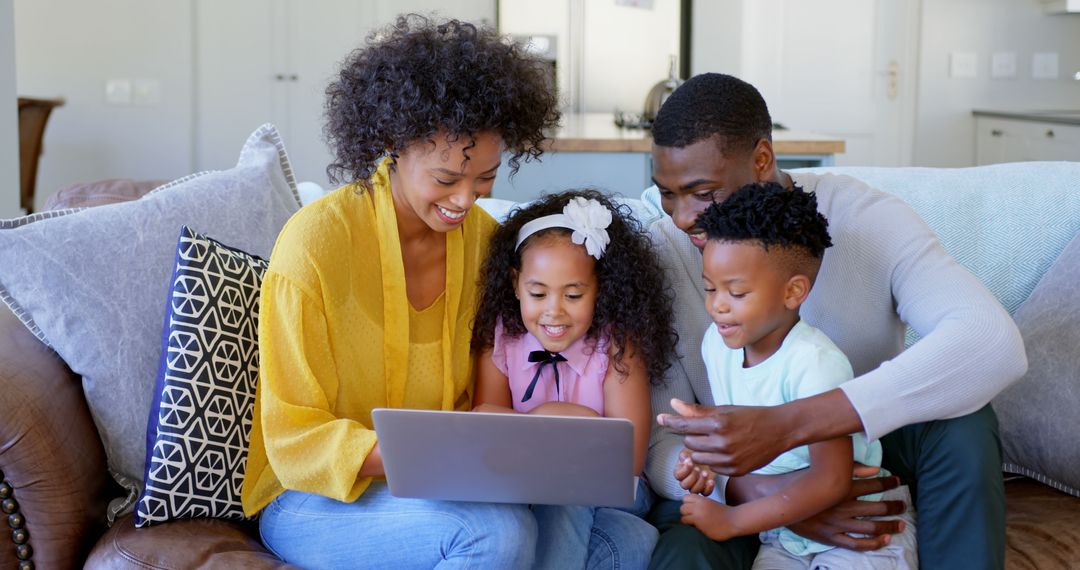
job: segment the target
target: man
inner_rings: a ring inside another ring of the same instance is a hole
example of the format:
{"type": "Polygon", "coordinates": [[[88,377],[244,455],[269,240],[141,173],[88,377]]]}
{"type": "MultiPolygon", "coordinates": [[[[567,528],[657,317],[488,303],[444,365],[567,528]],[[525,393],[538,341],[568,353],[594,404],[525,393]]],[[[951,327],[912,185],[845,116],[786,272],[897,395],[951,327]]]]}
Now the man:
{"type": "MultiPolygon", "coordinates": [[[[693,451],[692,460],[717,472],[716,495],[736,505],[781,487],[780,477],[748,474],[790,448],[861,431],[884,444],[884,467],[911,486],[917,512],[919,559],[923,568],[1002,568],[1004,564],[1004,497],[997,421],[988,401],[1027,370],[1022,340],[1010,317],[988,290],[944,251],[931,229],[900,200],[850,177],[783,172],[777,168],[771,140],[772,123],[764,100],[753,86],[728,75],[708,74],[692,77],[668,98],[653,125],[654,178],[663,210],[668,214],[649,229],[675,288],[680,360],[669,370],[666,386],[653,389],[653,409],[661,415],[652,435],[647,474],[661,500],[650,517],[662,532],[652,566],[673,568],[708,567],[749,568],[757,548],[756,536],[716,544],[680,521],[680,498],[686,492],[671,475],[683,446],[693,451]],[[773,408],[715,406],[700,354],[701,339],[709,324],[701,283],[704,234],[696,225],[697,215],[713,201],[723,201],[742,184],[774,180],[792,189],[816,193],[820,212],[827,217],[835,245],[825,255],[816,286],[803,306],[802,318],[828,335],[849,357],[857,377],[836,390],[773,408]],[[905,322],[923,337],[917,344],[904,351],[905,322]]],[[[897,486],[896,477],[855,480],[851,496],[833,508],[789,528],[811,540],[857,550],[872,550],[885,545],[901,523],[860,518],[896,514],[907,507],[895,502],[856,501],[857,497],[897,486]]],[[[855,476],[867,476],[875,471],[857,467],[855,476]]]]}

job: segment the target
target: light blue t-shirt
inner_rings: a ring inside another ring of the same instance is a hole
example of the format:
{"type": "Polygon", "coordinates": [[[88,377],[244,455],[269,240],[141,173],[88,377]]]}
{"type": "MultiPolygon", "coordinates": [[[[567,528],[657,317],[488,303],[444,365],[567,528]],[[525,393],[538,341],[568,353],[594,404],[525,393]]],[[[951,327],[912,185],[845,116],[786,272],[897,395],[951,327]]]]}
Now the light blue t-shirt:
{"type": "MultiPolygon", "coordinates": [[[[847,358],[823,332],[800,320],[786,336],[777,352],[764,361],[750,368],[743,368],[744,351],[727,348],[714,325],[710,325],[703,338],[702,353],[714,400],[717,405],[773,406],[820,394],[838,387],[853,378],[853,371],[847,358]]],[[[785,473],[810,467],[809,446],[800,446],[784,453],[753,473],[769,475],[785,473]]],[[[832,547],[811,541],[783,528],[768,532],[778,534],[779,541],[790,553],[801,556],[828,550],[832,547]]],[[[879,441],[868,442],[863,433],[853,434],[853,460],[869,466],[881,466],[882,449],[879,441]]]]}

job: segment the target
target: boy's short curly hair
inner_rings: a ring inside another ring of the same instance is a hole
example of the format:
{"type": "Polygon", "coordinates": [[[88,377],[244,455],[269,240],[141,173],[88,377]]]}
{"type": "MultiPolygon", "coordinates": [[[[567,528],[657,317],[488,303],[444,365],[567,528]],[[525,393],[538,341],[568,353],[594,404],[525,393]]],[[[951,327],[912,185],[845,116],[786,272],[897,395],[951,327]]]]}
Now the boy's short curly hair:
{"type": "Polygon", "coordinates": [[[772,138],[772,120],[765,100],[754,86],[733,76],[719,73],[704,73],[691,78],[678,87],[665,101],[652,126],[653,142],[659,146],[681,148],[712,137],[719,137],[721,154],[739,154],[752,151],[759,140],[772,138]]]}
{"type": "Polygon", "coordinates": [[[816,196],[797,187],[789,189],[776,182],[745,184],[729,196],[725,201],[709,205],[698,218],[697,224],[706,234],[708,240],[728,242],[756,242],[767,251],[777,248],[793,254],[792,269],[804,271],[814,277],[825,251],[832,243],[828,230],[828,220],[818,211],[816,196]]]}
{"type": "Polygon", "coordinates": [[[560,116],[556,97],[542,62],[524,52],[522,47],[497,34],[494,30],[455,20],[436,22],[420,15],[399,16],[394,24],[370,34],[365,47],[353,51],[342,64],[338,76],[327,88],[325,136],[336,155],[326,172],[334,181],[366,183],[382,158],[444,130],[450,143],[484,131],[496,131],[511,155],[509,165],[513,174],[522,161],[540,156],[546,130],[556,127],[560,116]]]}
{"type": "Polygon", "coordinates": [[[607,229],[610,241],[602,257],[596,263],[598,290],[593,322],[587,334],[587,338],[597,338],[602,332],[606,333],[614,349],[612,363],[620,373],[627,372],[621,361],[629,348],[635,350],[645,363],[650,382],[659,385],[676,351],[677,335],[672,324],[673,296],[648,236],[632,216],[628,206],[616,204],[610,197],[596,190],[573,190],[544,196],[532,203],[511,210],[508,219],[497,230],[492,238],[488,256],[482,267],[480,299],[474,323],[472,348],[477,353],[493,346],[496,323],[501,320],[506,334],[516,337],[526,333],[513,283],[513,272],[521,270],[521,252],[533,241],[560,228],[543,230],[529,237],[520,249],[516,247],[518,232],[524,224],[543,216],[560,213],[570,200],[577,197],[597,200],[612,212],[612,222],[607,229]]]}

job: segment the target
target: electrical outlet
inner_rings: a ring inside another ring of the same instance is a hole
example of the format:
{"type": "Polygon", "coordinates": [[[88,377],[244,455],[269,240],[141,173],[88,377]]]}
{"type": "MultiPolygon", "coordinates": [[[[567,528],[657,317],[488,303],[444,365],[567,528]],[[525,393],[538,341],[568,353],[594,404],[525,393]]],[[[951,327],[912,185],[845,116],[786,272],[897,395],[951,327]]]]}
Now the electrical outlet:
{"type": "Polygon", "coordinates": [[[954,52],[950,54],[950,76],[954,78],[977,78],[977,64],[978,58],[976,52],[954,52]]]}
{"type": "Polygon", "coordinates": [[[1057,79],[1059,75],[1058,66],[1058,53],[1054,52],[1033,53],[1032,64],[1032,78],[1037,79],[1057,79]]]}
{"type": "Polygon", "coordinates": [[[132,81],[128,79],[111,79],[106,81],[105,90],[105,94],[106,102],[112,105],[130,105],[132,102],[132,81]]]}
{"type": "Polygon", "coordinates": [[[1017,70],[1017,57],[1015,52],[997,52],[992,55],[991,64],[991,78],[1012,78],[1016,76],[1017,70]]]}

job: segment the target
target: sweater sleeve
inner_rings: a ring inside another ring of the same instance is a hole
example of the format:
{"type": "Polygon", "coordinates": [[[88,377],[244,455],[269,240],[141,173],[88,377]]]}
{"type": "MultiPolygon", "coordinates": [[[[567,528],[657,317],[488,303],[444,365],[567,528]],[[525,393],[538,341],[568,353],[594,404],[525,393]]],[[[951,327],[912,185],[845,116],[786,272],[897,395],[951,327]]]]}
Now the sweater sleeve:
{"type": "Polygon", "coordinates": [[[892,266],[890,284],[897,312],[901,319],[922,336],[921,340],[897,356],[842,386],[844,392],[861,418],[868,439],[874,440],[902,426],[931,420],[952,418],[972,413],[988,403],[995,395],[1024,374],[1027,364],[1022,339],[1011,317],[985,286],[946,252],[929,226],[908,206],[896,197],[888,197],[875,204],[873,211],[861,212],[857,223],[873,224],[873,231],[861,232],[865,236],[873,236],[873,242],[859,245],[867,255],[882,256],[892,266]]]}
{"type": "Polygon", "coordinates": [[[359,470],[376,443],[375,431],[357,421],[336,417],[332,411],[342,378],[335,366],[325,315],[319,302],[280,274],[269,271],[263,282],[259,325],[261,414],[257,421],[261,422],[268,461],[284,488],[318,494],[346,502],[354,501],[367,487],[371,479],[358,477],[359,470]]]}
{"type": "MultiPolygon", "coordinates": [[[[701,281],[700,256],[687,237],[670,222],[670,218],[665,217],[650,226],[651,238],[660,262],[674,290],[675,299],[673,320],[679,337],[677,348],[678,353],[672,357],[671,365],[665,373],[662,385],[651,387],[651,404],[654,415],[673,412],[670,401],[674,398],[690,403],[713,404],[712,395],[698,394],[694,386],[709,390],[704,363],[701,358],[701,342],[708,320],[701,297],[701,281]]],[[[687,493],[674,477],[674,469],[684,445],[682,435],[654,422],[651,433],[645,472],[651,487],[661,497],[677,500],[687,493]]],[[[717,498],[722,497],[727,477],[717,476],[717,498]]]]}

